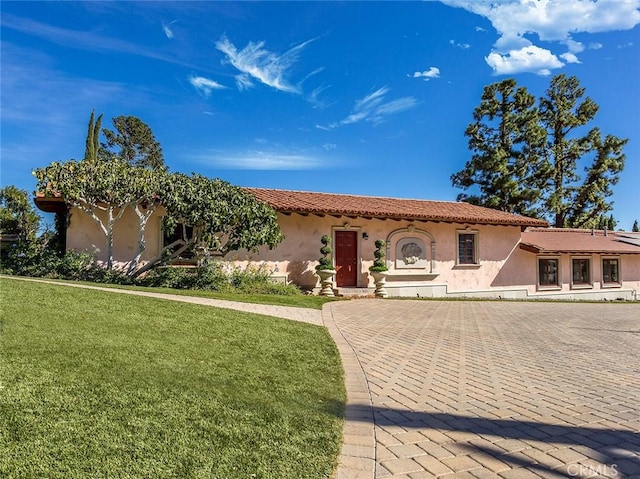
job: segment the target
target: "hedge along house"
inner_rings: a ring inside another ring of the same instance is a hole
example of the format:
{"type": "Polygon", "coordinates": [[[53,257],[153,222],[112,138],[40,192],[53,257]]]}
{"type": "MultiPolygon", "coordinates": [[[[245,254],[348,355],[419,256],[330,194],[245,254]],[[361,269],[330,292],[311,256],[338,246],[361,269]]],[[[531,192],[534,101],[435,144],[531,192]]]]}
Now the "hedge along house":
{"type": "MultiPolygon", "coordinates": [[[[640,247],[613,233],[594,233],[593,238],[607,238],[598,246],[592,245],[578,251],[565,247],[550,247],[550,242],[560,230],[549,229],[544,221],[459,202],[432,201],[254,188],[245,188],[259,199],[269,204],[277,211],[279,224],[286,239],[275,249],[262,248],[256,253],[241,251],[229,253],[224,259],[242,267],[250,263],[266,263],[277,279],[293,282],[304,289],[318,291],[320,283],[314,269],[320,256],[321,236],[328,235],[332,238],[333,260],[337,272],[334,278],[335,287],[341,294],[373,292],[374,284],[369,268],[374,262],[375,239],[386,241],[386,262],[389,269],[386,287],[389,296],[420,297],[460,297],[633,299],[640,288],[640,247]],[[589,274],[573,281],[574,270],[585,267],[584,259],[588,259],[589,274]],[[554,264],[558,273],[553,276],[554,264]]],[[[68,249],[93,251],[102,239],[95,223],[85,214],[71,209],[67,238],[68,249]]],[[[114,255],[117,262],[130,260],[136,242],[135,218],[132,212],[130,216],[125,215],[115,231],[114,255]]],[[[156,255],[164,242],[159,212],[150,222],[149,231],[156,230],[157,234],[148,233],[147,250],[141,259],[156,255]]],[[[591,230],[563,230],[568,244],[575,244],[574,235],[590,235],[591,230]]],[[[46,198],[37,198],[36,203],[44,209],[46,198]]]]}

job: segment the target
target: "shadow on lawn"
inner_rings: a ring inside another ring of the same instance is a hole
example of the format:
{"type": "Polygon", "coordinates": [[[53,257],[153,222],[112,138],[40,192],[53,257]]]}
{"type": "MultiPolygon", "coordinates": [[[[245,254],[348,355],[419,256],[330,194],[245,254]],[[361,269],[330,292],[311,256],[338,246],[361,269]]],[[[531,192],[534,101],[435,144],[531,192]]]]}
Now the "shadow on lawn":
{"type": "MultiPolygon", "coordinates": [[[[346,418],[364,422],[373,420],[376,426],[399,426],[406,429],[428,429],[449,432],[455,431],[476,434],[480,436],[490,436],[493,441],[497,438],[535,441],[545,444],[578,446],[593,459],[602,466],[581,467],[575,465],[559,469],[539,463],[517,452],[525,448],[513,442],[511,450],[490,446],[484,441],[462,440],[456,442],[457,446],[468,450],[469,454],[480,451],[515,467],[524,467],[542,474],[559,477],[590,478],[606,475],[623,478],[632,477],[640,477],[640,433],[621,429],[601,429],[590,427],[551,424],[539,422],[462,416],[444,413],[428,413],[376,407],[371,409],[364,405],[353,405],[346,408],[346,418]],[[582,449],[587,447],[591,452],[582,449]]],[[[565,461],[560,458],[560,462],[575,462],[570,459],[565,461]]]]}

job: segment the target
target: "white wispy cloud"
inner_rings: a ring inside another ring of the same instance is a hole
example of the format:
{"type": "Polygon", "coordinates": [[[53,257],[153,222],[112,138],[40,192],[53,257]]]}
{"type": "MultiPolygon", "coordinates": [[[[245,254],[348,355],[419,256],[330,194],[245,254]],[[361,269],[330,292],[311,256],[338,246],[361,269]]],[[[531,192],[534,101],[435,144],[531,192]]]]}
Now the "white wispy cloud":
{"type": "Polygon", "coordinates": [[[585,47],[583,43],[570,39],[565,42],[568,48],[569,52],[576,54],[584,51],[585,47]]]}
{"type": "Polygon", "coordinates": [[[331,123],[327,125],[316,125],[316,129],[331,130],[346,125],[357,123],[363,121],[371,122],[377,124],[383,121],[386,117],[415,107],[418,103],[416,99],[412,97],[404,97],[388,101],[386,100],[386,96],[390,89],[386,86],[376,90],[370,94],[356,101],[353,109],[351,113],[341,121],[331,123]]]}
{"type": "Polygon", "coordinates": [[[466,43],[459,43],[452,39],[452,40],[449,41],[450,44],[461,49],[469,49],[470,47],[470,45],[466,43]]]}
{"type": "Polygon", "coordinates": [[[213,80],[209,79],[205,77],[192,75],[189,79],[190,84],[201,94],[205,97],[209,97],[213,90],[225,89],[226,87],[213,80]]]}
{"type": "Polygon", "coordinates": [[[232,65],[244,75],[240,80],[236,77],[237,83],[241,89],[246,89],[249,85],[249,77],[253,78],[266,85],[281,91],[293,93],[301,93],[300,87],[291,83],[289,79],[290,71],[297,61],[300,53],[313,39],[295,46],[282,54],[277,54],[265,49],[265,41],[251,42],[244,48],[239,51],[225,36],[215,43],[216,48],[226,55],[226,61],[232,65]]]}
{"type": "Polygon", "coordinates": [[[571,52],[567,52],[563,54],[560,54],[559,57],[563,59],[566,63],[573,63],[577,64],[581,63],[577,56],[573,53],[571,52]]]}
{"type": "Polygon", "coordinates": [[[385,117],[404,111],[411,109],[417,105],[417,100],[412,97],[402,97],[382,104],[375,109],[370,121],[379,122],[385,117]]]}
{"type": "Polygon", "coordinates": [[[201,164],[222,169],[247,170],[304,170],[319,169],[323,168],[327,165],[326,160],[321,159],[311,155],[263,151],[252,151],[237,153],[227,154],[216,151],[204,151],[186,155],[188,159],[201,164]]]}
{"type": "Polygon", "coordinates": [[[422,72],[417,71],[412,74],[413,78],[422,78],[426,81],[427,81],[434,78],[439,78],[440,76],[440,72],[439,68],[432,66],[429,69],[422,72]]]}
{"type": "Polygon", "coordinates": [[[331,88],[331,85],[322,85],[312,90],[307,96],[307,100],[314,108],[318,108],[322,109],[328,106],[327,102],[321,99],[320,100],[320,95],[328,89],[331,88]]]}
{"type": "Polygon", "coordinates": [[[506,0],[498,2],[489,2],[473,0],[441,0],[444,4],[465,9],[489,19],[500,36],[494,45],[494,49],[486,58],[487,62],[494,70],[495,74],[529,72],[547,75],[552,69],[561,68],[565,64],[552,52],[535,45],[530,38],[534,33],[540,41],[551,42],[567,45],[568,51],[559,55],[567,62],[579,62],[576,49],[572,35],[579,33],[593,33],[632,29],[640,23],[640,0],[601,0],[597,1],[587,0],[506,0]]]}
{"type": "Polygon", "coordinates": [[[239,74],[235,76],[236,84],[238,90],[242,91],[250,89],[254,87],[254,84],[248,74],[239,74]]]}
{"type": "Polygon", "coordinates": [[[168,39],[173,39],[175,36],[173,32],[168,24],[163,23],[162,26],[163,31],[165,35],[168,39]]]}

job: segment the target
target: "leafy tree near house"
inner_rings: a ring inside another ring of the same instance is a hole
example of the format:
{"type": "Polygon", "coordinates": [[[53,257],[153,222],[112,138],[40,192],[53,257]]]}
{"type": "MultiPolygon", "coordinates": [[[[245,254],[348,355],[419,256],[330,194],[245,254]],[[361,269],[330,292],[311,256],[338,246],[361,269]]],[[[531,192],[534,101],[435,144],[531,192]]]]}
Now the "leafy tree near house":
{"type": "Polygon", "coordinates": [[[31,241],[35,240],[40,224],[41,218],[35,211],[30,196],[26,191],[12,185],[0,188],[0,232],[4,235],[6,234],[17,235],[19,240],[24,241],[31,241]]]}
{"type": "Polygon", "coordinates": [[[585,89],[581,87],[577,78],[559,75],[552,78],[546,96],[539,98],[538,107],[519,108],[516,97],[530,98],[522,87],[512,94],[516,83],[509,79],[486,88],[482,102],[474,113],[474,121],[467,130],[473,155],[463,170],[452,176],[453,185],[466,189],[477,186],[481,191],[478,196],[462,195],[459,198],[511,212],[546,217],[555,227],[597,227],[600,217],[612,210],[612,202],[608,200],[624,166],[625,160],[623,148],[627,141],[611,135],[603,136],[597,127],[584,132],[584,128],[594,119],[599,108],[593,100],[587,97],[583,99],[585,89]],[[580,160],[591,165],[586,166],[584,178],[577,172],[580,160]],[[510,94],[515,98],[512,102],[507,101],[507,110],[499,110],[495,105],[504,105],[510,94]],[[511,144],[520,145],[517,150],[510,149],[511,144]],[[530,169],[524,163],[533,165],[530,169]]]}
{"type": "Polygon", "coordinates": [[[478,195],[463,193],[458,196],[458,200],[513,213],[528,215],[536,215],[537,211],[536,207],[541,197],[542,184],[540,170],[542,166],[542,154],[545,138],[545,130],[540,124],[534,96],[528,93],[525,87],[517,87],[516,80],[509,79],[484,87],[480,105],[473,112],[473,121],[467,128],[465,132],[472,155],[464,169],[452,175],[451,179],[454,186],[466,189],[476,185],[480,192],[478,195]]]}
{"type": "Polygon", "coordinates": [[[589,97],[582,99],[585,89],[581,87],[577,78],[558,75],[552,79],[545,97],[540,99],[540,114],[542,123],[547,130],[547,163],[553,172],[550,178],[550,186],[546,192],[544,207],[554,215],[553,222],[556,227],[591,227],[601,214],[611,211],[612,203],[606,199],[613,194],[611,187],[617,183],[625,162],[623,148],[627,141],[608,134],[603,138],[599,128],[592,128],[584,135],[578,134],[576,130],[586,125],[594,119],[599,109],[598,105],[589,97]],[[586,174],[583,181],[577,171],[577,161],[588,155],[593,157],[591,165],[585,168],[586,174]]]}
{"type": "MultiPolygon", "coordinates": [[[[115,156],[133,166],[155,169],[165,169],[163,152],[160,144],[156,139],[151,129],[146,123],[134,116],[117,116],[112,119],[115,131],[103,127],[102,132],[106,141],[100,145],[98,154],[101,159],[108,160],[115,156]]],[[[94,131],[93,140],[98,140],[94,131]]],[[[89,128],[91,134],[91,122],[89,128]]]]}
{"type": "Polygon", "coordinates": [[[187,251],[195,251],[204,256],[223,256],[232,251],[243,249],[254,251],[263,246],[273,248],[282,241],[283,236],[279,227],[275,210],[244,190],[220,179],[211,179],[197,174],[187,175],[180,173],[167,174],[159,198],[167,213],[163,220],[164,231],[171,233],[177,228],[182,228],[181,238],[170,244],[165,245],[160,254],[150,260],[135,272],[134,277],[161,264],[169,263],[187,251]]]}
{"type": "Polygon", "coordinates": [[[105,237],[106,251],[106,269],[112,269],[114,265],[113,250],[115,240],[115,226],[127,210],[132,210],[137,218],[137,246],[125,269],[127,275],[135,277],[161,264],[169,263],[186,251],[197,249],[223,256],[231,251],[241,249],[254,250],[261,246],[275,247],[282,239],[275,210],[240,188],[218,179],[213,180],[200,175],[188,175],[168,172],[164,165],[161,149],[149,127],[135,117],[117,117],[113,120],[119,133],[102,130],[108,142],[98,147],[98,139],[102,114],[95,119],[93,111],[89,120],[85,156],[82,161],[55,162],[46,167],[33,170],[38,182],[38,191],[60,194],[68,205],[75,207],[93,219],[105,237]],[[179,226],[184,229],[181,239],[163,248],[159,255],[144,263],[139,260],[146,249],[146,229],[148,221],[161,205],[165,209],[164,226],[169,233],[179,226]]]}
{"type": "Polygon", "coordinates": [[[147,222],[160,203],[157,196],[163,183],[164,172],[135,167],[117,157],[107,161],[95,161],[87,159],[81,161],[55,162],[46,167],[37,169],[33,173],[38,180],[37,189],[48,194],[56,193],[63,197],[67,205],[76,207],[81,211],[91,217],[98,226],[105,237],[106,249],[106,269],[112,269],[113,263],[114,227],[128,208],[132,209],[138,217],[138,248],[129,265],[128,273],[133,272],[145,247],[145,230],[147,222]]]}
{"type": "Polygon", "coordinates": [[[282,239],[275,211],[268,205],[259,201],[251,194],[219,179],[210,179],[200,175],[187,175],[137,167],[117,158],[107,161],[73,160],[63,163],[53,163],[47,167],[35,170],[39,191],[58,192],[70,206],[75,206],[94,220],[105,237],[107,261],[105,267],[110,270],[114,267],[113,251],[115,239],[114,227],[128,209],[133,210],[138,219],[137,246],[134,254],[124,270],[127,275],[135,277],[162,264],[169,263],[186,251],[201,249],[221,256],[238,249],[254,250],[261,246],[275,247],[282,239]],[[140,262],[141,254],[145,252],[148,220],[161,205],[166,211],[164,226],[169,231],[189,224],[190,235],[185,231],[180,240],[165,246],[157,256],[144,263],[140,262]]]}

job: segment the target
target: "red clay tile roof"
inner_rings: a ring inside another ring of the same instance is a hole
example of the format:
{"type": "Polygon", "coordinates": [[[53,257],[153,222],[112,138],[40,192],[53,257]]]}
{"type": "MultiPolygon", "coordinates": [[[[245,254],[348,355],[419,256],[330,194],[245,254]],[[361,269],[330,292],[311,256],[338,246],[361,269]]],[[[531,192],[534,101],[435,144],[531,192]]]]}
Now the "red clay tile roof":
{"type": "Polygon", "coordinates": [[[245,188],[260,200],[269,204],[278,211],[284,213],[319,214],[381,218],[469,223],[476,224],[512,225],[519,226],[548,226],[546,221],[521,216],[460,202],[435,201],[351,195],[256,188],[245,188]]]}
{"type": "Polygon", "coordinates": [[[549,228],[543,229],[535,228],[522,232],[520,248],[535,253],[579,253],[622,254],[640,254],[640,246],[625,241],[625,237],[613,232],[605,232],[601,230],[594,231],[587,229],[563,229],[549,228]]]}

